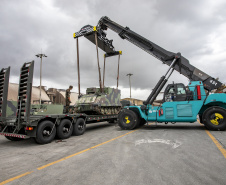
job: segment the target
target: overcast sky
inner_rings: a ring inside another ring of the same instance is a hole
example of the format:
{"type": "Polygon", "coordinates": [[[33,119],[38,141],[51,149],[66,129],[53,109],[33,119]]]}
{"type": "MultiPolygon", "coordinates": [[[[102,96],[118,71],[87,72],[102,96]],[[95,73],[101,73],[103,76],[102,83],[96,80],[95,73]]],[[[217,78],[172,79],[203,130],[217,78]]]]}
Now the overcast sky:
{"type": "MultiPolygon", "coordinates": [[[[95,26],[103,15],[124,26],[128,26],[132,30],[143,36],[167,50],[174,52],[181,52],[183,56],[189,60],[191,64],[208,74],[214,77],[219,77],[220,81],[226,83],[226,77],[225,73],[226,65],[226,0],[191,0],[187,1],[173,0],[142,0],[138,1],[128,0],[113,1],[99,0],[64,0],[66,1],[58,0],[0,0],[0,44],[1,68],[11,66],[10,82],[18,83],[19,70],[24,62],[35,60],[35,69],[33,85],[39,86],[40,60],[34,56],[42,52],[49,56],[43,60],[43,85],[49,88],[62,88],[66,89],[70,85],[74,86],[73,92],[77,92],[76,42],[73,38],[73,33],[79,31],[80,28],[88,24],[95,26]]],[[[113,39],[113,44],[116,50],[122,50],[119,85],[122,92],[122,98],[129,97],[129,81],[126,74],[132,73],[132,97],[145,100],[154,86],[162,75],[164,74],[168,67],[153,57],[129,42],[120,38],[116,33],[108,30],[107,34],[108,39],[113,39]]],[[[95,45],[90,42],[85,38],[79,39],[80,51],[81,83],[82,92],[84,93],[86,88],[99,85],[95,45]]],[[[112,57],[107,60],[105,85],[109,86],[116,87],[117,63],[117,57],[112,57]]],[[[189,80],[175,71],[169,81],[180,82],[187,84],[189,80]]],[[[100,59],[101,71],[103,68],[103,56],[104,52],[100,51],[100,59]]]]}

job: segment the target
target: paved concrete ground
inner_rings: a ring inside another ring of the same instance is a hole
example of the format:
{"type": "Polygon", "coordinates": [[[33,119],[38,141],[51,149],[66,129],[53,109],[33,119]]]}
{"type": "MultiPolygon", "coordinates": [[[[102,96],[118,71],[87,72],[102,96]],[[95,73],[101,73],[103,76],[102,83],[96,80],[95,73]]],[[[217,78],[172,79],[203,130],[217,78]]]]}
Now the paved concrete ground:
{"type": "MultiPolygon", "coordinates": [[[[56,140],[49,144],[45,145],[38,145],[32,139],[16,142],[9,141],[0,136],[0,183],[6,180],[28,172],[33,172],[29,174],[12,181],[6,184],[33,184],[77,184],[81,185],[96,184],[126,184],[168,184],[206,184],[222,184],[226,184],[226,159],[213,141],[207,134],[204,127],[198,123],[192,124],[184,123],[163,125],[163,124],[145,126],[133,132],[122,130],[118,127],[113,126],[106,123],[88,125],[87,132],[82,136],[74,136],[62,142],[56,142],[56,140]],[[38,168],[48,164],[53,164],[38,170],[38,168]],[[63,159],[59,162],[51,163],[60,159],[63,159]],[[73,154],[70,158],[63,158],[73,154]],[[117,137],[123,135],[123,137],[117,137]],[[77,152],[84,151],[81,153],[77,152]]],[[[210,132],[225,149],[226,143],[226,132],[215,132],[210,132]]]]}

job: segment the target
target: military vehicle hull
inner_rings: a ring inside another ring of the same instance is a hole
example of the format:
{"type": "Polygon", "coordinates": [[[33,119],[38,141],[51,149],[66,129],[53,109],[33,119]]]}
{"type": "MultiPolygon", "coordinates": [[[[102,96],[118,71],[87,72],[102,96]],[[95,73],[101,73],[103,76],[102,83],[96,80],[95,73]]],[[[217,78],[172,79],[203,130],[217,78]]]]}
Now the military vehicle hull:
{"type": "Polygon", "coordinates": [[[94,114],[103,115],[108,115],[117,114],[120,112],[121,108],[122,107],[120,102],[121,96],[120,90],[108,87],[104,87],[102,94],[100,91],[100,88],[87,88],[86,93],[86,94],[79,98],[75,106],[75,112],[78,113],[94,114]]]}

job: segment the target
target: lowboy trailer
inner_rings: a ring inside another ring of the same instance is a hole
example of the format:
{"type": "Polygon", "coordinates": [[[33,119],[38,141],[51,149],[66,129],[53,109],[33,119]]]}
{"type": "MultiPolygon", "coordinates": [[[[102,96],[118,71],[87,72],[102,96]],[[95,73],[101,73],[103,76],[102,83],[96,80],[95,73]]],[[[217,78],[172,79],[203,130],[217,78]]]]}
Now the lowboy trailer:
{"type": "Polygon", "coordinates": [[[34,65],[34,61],[23,64],[20,71],[20,79],[18,91],[18,97],[16,110],[16,114],[8,115],[7,117],[7,101],[9,78],[10,71],[10,67],[4,68],[0,72],[0,135],[4,136],[8,139],[12,141],[16,141],[31,137],[34,138],[37,143],[42,144],[50,143],[56,136],[60,139],[66,139],[73,135],[81,135],[85,132],[86,128],[86,124],[99,122],[106,121],[111,122],[117,119],[118,115],[90,115],[82,113],[63,113],[64,105],[51,105],[45,106],[45,104],[39,105],[31,105],[32,86],[34,65]],[[57,111],[53,114],[54,110],[51,110],[51,113],[48,113],[48,109],[54,109],[54,106],[58,106],[57,111]]]}

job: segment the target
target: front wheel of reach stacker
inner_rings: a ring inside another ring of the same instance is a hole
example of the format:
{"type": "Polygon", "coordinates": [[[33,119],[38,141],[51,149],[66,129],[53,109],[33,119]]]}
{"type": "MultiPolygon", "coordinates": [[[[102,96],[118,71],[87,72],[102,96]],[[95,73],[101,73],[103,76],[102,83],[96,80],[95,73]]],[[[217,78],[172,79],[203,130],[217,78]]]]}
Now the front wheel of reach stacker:
{"type": "Polygon", "coordinates": [[[123,129],[131,130],[135,128],[137,125],[138,127],[139,122],[139,118],[137,114],[133,111],[128,109],[123,109],[119,114],[118,118],[118,122],[119,126],[123,129]]]}
{"type": "Polygon", "coordinates": [[[203,121],[206,127],[211,130],[225,130],[226,128],[226,110],[222,108],[218,107],[212,107],[208,109],[204,112],[203,117],[203,121]]]}
{"type": "Polygon", "coordinates": [[[53,122],[46,120],[48,121],[42,121],[38,126],[37,130],[36,137],[35,139],[38,144],[45,144],[49,143],[55,138],[56,132],[56,128],[53,122]]]}

